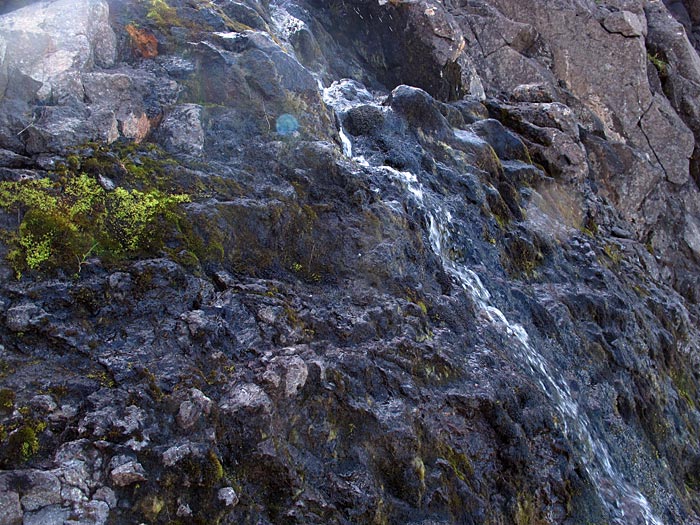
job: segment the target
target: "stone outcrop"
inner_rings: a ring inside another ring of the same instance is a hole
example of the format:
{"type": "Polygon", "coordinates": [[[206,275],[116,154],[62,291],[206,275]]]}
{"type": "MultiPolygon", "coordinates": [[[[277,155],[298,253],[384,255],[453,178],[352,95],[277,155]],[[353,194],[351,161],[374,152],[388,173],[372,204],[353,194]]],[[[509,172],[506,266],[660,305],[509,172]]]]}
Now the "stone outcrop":
{"type": "Polygon", "coordinates": [[[699,310],[700,218],[699,12],[693,1],[468,0],[120,1],[16,1],[0,17],[0,311],[0,523],[227,523],[448,524],[538,523],[689,524],[700,522],[699,310]]]}

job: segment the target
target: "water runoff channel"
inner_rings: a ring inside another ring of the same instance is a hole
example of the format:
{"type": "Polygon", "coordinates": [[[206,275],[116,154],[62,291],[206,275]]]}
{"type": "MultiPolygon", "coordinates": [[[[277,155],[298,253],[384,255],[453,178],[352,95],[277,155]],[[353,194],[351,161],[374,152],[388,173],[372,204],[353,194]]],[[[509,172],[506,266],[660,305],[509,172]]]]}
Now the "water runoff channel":
{"type": "MultiPolygon", "coordinates": [[[[388,166],[371,166],[364,157],[354,155],[352,142],[339,122],[339,133],[344,155],[368,169],[379,170],[393,183],[404,190],[407,197],[424,217],[430,246],[454,281],[472,298],[485,321],[504,333],[511,342],[518,361],[537,382],[560,416],[567,437],[581,446],[583,453],[583,467],[590,478],[601,501],[607,510],[613,523],[617,525],[665,525],[654,513],[646,497],[625,479],[615,466],[606,444],[590,432],[593,426],[572,396],[570,387],[563,376],[531,345],[528,333],[522,325],[509,321],[502,311],[493,304],[490,293],[477,274],[463,263],[454,260],[449,256],[447,232],[456,227],[450,211],[440,197],[426,189],[420,181],[418,175],[407,171],[400,171],[388,166]]],[[[335,83],[329,88],[322,89],[324,101],[335,109],[346,110],[355,105],[370,103],[366,96],[361,100],[350,102],[339,97],[339,91],[335,83]]]]}

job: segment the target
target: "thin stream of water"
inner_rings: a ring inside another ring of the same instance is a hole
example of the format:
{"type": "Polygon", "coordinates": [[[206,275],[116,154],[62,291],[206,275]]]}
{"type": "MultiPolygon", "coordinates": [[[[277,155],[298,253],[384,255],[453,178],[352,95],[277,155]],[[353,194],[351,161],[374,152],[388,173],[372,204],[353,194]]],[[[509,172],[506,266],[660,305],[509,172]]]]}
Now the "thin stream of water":
{"type": "Polygon", "coordinates": [[[538,383],[561,415],[565,433],[584,447],[584,468],[594,483],[599,496],[616,523],[620,525],[663,525],[660,519],[655,516],[647,499],[622,476],[614,467],[607,447],[603,441],[593,436],[589,429],[593,428],[589,419],[579,408],[564,377],[556,378],[551,371],[556,370],[530,345],[528,333],[523,326],[509,321],[503,313],[491,303],[491,295],[476,273],[447,255],[445,233],[454,225],[451,214],[437,198],[426,196],[426,192],[414,174],[384,166],[379,168],[406,189],[424,215],[428,226],[428,236],[433,251],[440,257],[445,268],[472,298],[488,322],[501,328],[514,342],[513,348],[534,377],[538,378],[538,383]]]}

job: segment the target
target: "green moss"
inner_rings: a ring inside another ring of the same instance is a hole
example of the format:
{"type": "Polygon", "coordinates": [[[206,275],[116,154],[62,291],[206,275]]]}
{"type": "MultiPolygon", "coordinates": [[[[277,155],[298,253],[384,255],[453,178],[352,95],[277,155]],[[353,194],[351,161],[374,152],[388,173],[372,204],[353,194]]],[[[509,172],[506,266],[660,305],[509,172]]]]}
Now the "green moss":
{"type": "Polygon", "coordinates": [[[422,500],[425,493],[426,487],[425,481],[426,475],[426,468],[424,462],[422,458],[417,456],[412,459],[411,465],[419,483],[419,487],[417,496],[417,500],[419,504],[422,500]]]}
{"type": "Polygon", "coordinates": [[[515,525],[546,525],[547,521],[538,516],[538,510],[539,506],[530,494],[520,494],[517,501],[517,505],[514,519],[515,525]]]}
{"type": "Polygon", "coordinates": [[[149,494],[140,501],[138,505],[139,509],[149,521],[154,522],[165,506],[165,502],[159,495],[153,494],[149,494]]]}
{"type": "Polygon", "coordinates": [[[206,485],[215,485],[223,478],[224,474],[223,466],[214,450],[210,450],[207,456],[207,463],[205,463],[203,474],[203,480],[206,485]]]}
{"type": "Polygon", "coordinates": [[[35,431],[30,425],[23,425],[9,436],[8,443],[8,450],[10,457],[19,458],[23,462],[27,461],[39,451],[39,442],[35,431]]]}
{"type": "Polygon", "coordinates": [[[180,461],[178,464],[182,471],[188,482],[204,487],[212,487],[218,484],[223,478],[225,473],[222,463],[214,450],[210,449],[204,457],[199,457],[189,456],[180,461]]]}
{"type": "Polygon", "coordinates": [[[446,460],[452,469],[453,473],[463,482],[468,483],[474,477],[474,470],[470,460],[465,454],[456,450],[446,443],[438,443],[436,450],[438,457],[441,457],[446,460]]]}
{"type": "Polygon", "coordinates": [[[593,217],[589,215],[586,218],[580,229],[582,233],[583,233],[589,237],[594,238],[598,233],[599,228],[597,223],[593,217]]]}
{"type": "MultiPolygon", "coordinates": [[[[207,8],[212,10],[221,18],[228,29],[234,32],[242,32],[250,30],[253,30],[253,28],[236,20],[231,19],[221,7],[214,2],[208,0],[200,1],[200,8],[207,8]]],[[[279,45],[280,41],[275,40],[279,45]]]]}
{"type": "Polygon", "coordinates": [[[613,244],[606,244],[603,249],[604,253],[614,266],[619,266],[623,259],[622,253],[620,249],[617,245],[613,244]]]}
{"type": "Polygon", "coordinates": [[[647,52],[647,58],[657,70],[661,78],[664,78],[668,76],[668,63],[659,57],[658,53],[651,54],[653,53],[647,52]]]}
{"type": "Polygon", "coordinates": [[[59,400],[66,396],[69,392],[68,388],[64,385],[53,385],[48,388],[48,392],[59,400]]]}
{"type": "Polygon", "coordinates": [[[0,389],[0,410],[7,411],[12,410],[13,406],[14,408],[15,395],[14,391],[6,388],[2,388],[4,389],[0,389]]]}
{"type": "Polygon", "coordinates": [[[694,410],[696,408],[695,399],[697,395],[697,389],[695,382],[690,374],[684,370],[679,368],[672,368],[670,371],[670,377],[676,390],[681,398],[685,400],[689,407],[690,407],[694,410]]]}
{"type": "Polygon", "coordinates": [[[8,374],[13,372],[12,368],[6,360],[4,360],[0,359],[0,379],[1,379],[8,375],[8,374]]]}
{"type": "Polygon", "coordinates": [[[483,212],[487,215],[491,215],[495,220],[500,230],[506,230],[512,219],[512,215],[508,207],[502,198],[500,194],[496,193],[487,195],[488,208],[484,208],[483,212]]]}
{"type": "Polygon", "coordinates": [[[159,27],[163,29],[167,29],[174,26],[181,26],[183,25],[177,13],[177,10],[169,5],[165,0],[150,0],[150,8],[147,14],[147,18],[151,20],[159,27]]]}
{"type": "Polygon", "coordinates": [[[0,207],[17,214],[21,217],[17,230],[6,232],[5,238],[10,245],[8,259],[19,277],[23,271],[64,269],[79,273],[88,256],[99,255],[108,260],[131,258],[142,253],[154,253],[163,245],[163,233],[179,216],[178,205],[189,201],[189,196],[181,194],[168,194],[154,189],[146,191],[118,187],[113,191],[106,191],[91,175],[62,170],[56,181],[49,178],[24,181],[0,182],[0,207]]]}
{"type": "Polygon", "coordinates": [[[496,245],[497,241],[495,237],[492,235],[488,225],[484,223],[482,230],[482,236],[485,241],[492,245],[496,245]]]}
{"type": "Polygon", "coordinates": [[[505,253],[504,265],[510,270],[511,274],[529,277],[535,277],[537,274],[536,270],[542,263],[544,259],[544,255],[534,244],[523,238],[515,237],[509,241],[505,253]]]}
{"type": "Polygon", "coordinates": [[[97,381],[101,386],[109,388],[116,388],[116,383],[104,370],[87,373],[85,377],[97,381]]]}
{"type": "Polygon", "coordinates": [[[156,376],[147,368],[144,368],[141,372],[142,377],[147,381],[148,385],[149,391],[154,399],[158,401],[162,400],[164,396],[163,390],[159,387],[156,376]]]}
{"type": "Polygon", "coordinates": [[[655,250],[653,244],[653,237],[654,236],[650,235],[644,245],[648,253],[652,255],[653,257],[655,254],[655,250]]]}
{"type": "Polygon", "coordinates": [[[407,299],[412,303],[416,305],[421,311],[423,315],[427,315],[428,311],[428,307],[423,299],[417,291],[408,287],[405,291],[407,299]]]}
{"type": "Polygon", "coordinates": [[[289,324],[294,328],[304,328],[305,324],[298,316],[297,312],[290,303],[285,303],[284,306],[285,313],[287,317],[289,324]]]}
{"type": "Polygon", "coordinates": [[[173,259],[184,267],[192,271],[196,271],[200,269],[201,265],[200,261],[196,254],[189,250],[183,250],[173,255],[173,259]]]}

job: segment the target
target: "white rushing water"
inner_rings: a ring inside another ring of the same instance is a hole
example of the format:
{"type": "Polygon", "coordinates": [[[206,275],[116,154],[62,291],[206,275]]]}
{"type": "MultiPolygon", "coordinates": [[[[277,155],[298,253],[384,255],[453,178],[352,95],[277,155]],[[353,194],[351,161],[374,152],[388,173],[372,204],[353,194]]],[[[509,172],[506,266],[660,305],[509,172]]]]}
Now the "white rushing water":
{"type": "Polygon", "coordinates": [[[446,249],[447,241],[445,234],[454,225],[450,211],[435,197],[429,197],[415,174],[383,166],[382,170],[393,180],[402,185],[411,196],[425,217],[428,225],[428,237],[434,253],[440,257],[445,268],[459,285],[470,295],[483,315],[484,320],[502,330],[512,341],[520,361],[537,380],[540,386],[562,417],[564,431],[570,439],[580,443],[584,450],[584,467],[594,484],[598,495],[616,524],[623,525],[664,525],[654,514],[647,499],[620,474],[614,466],[605,443],[591,434],[592,425],[586,414],[582,412],[573,397],[569,386],[563,377],[555,377],[555,370],[530,343],[528,333],[522,325],[510,322],[500,309],[492,304],[491,295],[477,274],[465,265],[450,258],[446,249]]]}
{"type": "Polygon", "coordinates": [[[352,157],[353,150],[351,141],[341,126],[339,130],[339,136],[341,140],[343,149],[343,154],[347,157],[352,157]]]}

